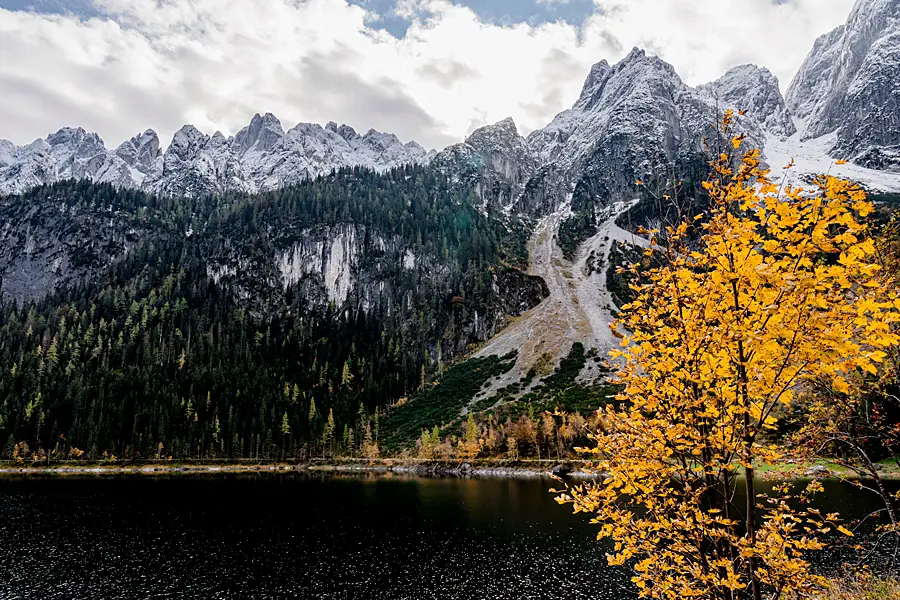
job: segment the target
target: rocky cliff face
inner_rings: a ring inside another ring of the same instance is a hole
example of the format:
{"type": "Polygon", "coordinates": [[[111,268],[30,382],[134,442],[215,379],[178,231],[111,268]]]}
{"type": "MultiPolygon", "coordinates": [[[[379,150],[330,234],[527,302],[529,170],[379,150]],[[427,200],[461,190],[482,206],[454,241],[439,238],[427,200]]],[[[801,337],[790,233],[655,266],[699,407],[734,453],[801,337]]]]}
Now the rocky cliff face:
{"type": "Polygon", "coordinates": [[[452,179],[472,187],[485,203],[499,207],[508,207],[516,201],[526,183],[537,169],[537,161],[530,151],[512,119],[508,118],[497,123],[477,129],[462,143],[453,145],[438,153],[431,162],[433,166],[452,179]]]}
{"type": "Polygon", "coordinates": [[[158,135],[150,129],[110,151],[99,137],[80,128],[67,128],[26,146],[19,147],[0,139],[0,195],[20,194],[35,186],[73,178],[93,181],[160,195],[193,197],[230,192],[261,192],[289,185],[348,166],[362,166],[381,171],[405,164],[426,164],[433,155],[414,142],[404,144],[396,136],[372,130],[361,136],[348,126],[330,123],[324,128],[316,124],[302,123],[285,132],[275,115],[254,116],[250,124],[229,139],[219,133],[210,136],[187,124],[176,133],[169,147],[162,153],[158,135]]]}
{"type": "Polygon", "coordinates": [[[613,67],[603,60],[593,66],[573,107],[559,114],[549,125],[522,139],[511,118],[475,131],[465,142],[445,149],[434,158],[433,164],[447,175],[475,186],[485,203],[509,210],[537,216],[548,214],[563,204],[570,193],[610,203],[633,188],[635,179],[664,171],[676,160],[703,150],[703,140],[727,108],[744,110],[736,125],[754,143],[762,147],[768,134],[785,137],[795,133],[794,125],[778,87],[778,81],[768,70],[751,65],[734,68],[721,79],[695,89],[684,84],[671,65],[637,48],[613,67]]]}
{"type": "Polygon", "coordinates": [[[468,344],[487,341],[504,326],[510,316],[520,315],[540,302],[548,293],[541,279],[504,266],[491,270],[490,285],[471,297],[451,299],[455,292],[450,284],[453,268],[447,261],[412,245],[401,237],[375,227],[350,222],[301,228],[288,234],[250,244],[242,237],[219,238],[210,247],[206,270],[210,278],[242,300],[241,304],[256,312],[264,312],[269,305],[290,304],[292,297],[302,298],[305,304],[323,311],[329,307],[341,314],[362,314],[400,319],[415,319],[423,307],[452,300],[440,309],[452,313],[441,351],[447,357],[466,351],[468,344]]]}
{"type": "Polygon", "coordinates": [[[767,132],[782,137],[787,137],[796,133],[796,127],[791,114],[787,108],[785,100],[780,91],[779,81],[768,69],[750,64],[732,68],[718,80],[698,87],[698,91],[707,95],[719,106],[730,107],[737,107],[767,132]]]}
{"type": "Polygon", "coordinates": [[[67,189],[39,198],[35,196],[17,197],[12,201],[0,201],[0,279],[3,295],[20,302],[41,298],[49,293],[90,282],[123,257],[138,244],[151,240],[153,229],[148,223],[137,218],[133,212],[99,200],[87,201],[67,189]]]}
{"type": "Polygon", "coordinates": [[[787,105],[801,122],[802,140],[834,135],[829,140],[829,153],[836,158],[849,159],[869,168],[900,170],[900,3],[895,0],[858,0],[845,24],[819,38],[788,90],[787,105]]]}

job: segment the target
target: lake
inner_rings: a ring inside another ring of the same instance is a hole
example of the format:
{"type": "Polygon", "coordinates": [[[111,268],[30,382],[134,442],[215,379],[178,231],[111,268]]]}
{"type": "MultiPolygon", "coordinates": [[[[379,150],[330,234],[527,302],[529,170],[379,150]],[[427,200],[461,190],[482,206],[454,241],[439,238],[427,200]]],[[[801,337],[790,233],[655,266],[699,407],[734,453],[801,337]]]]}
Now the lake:
{"type": "MultiPolygon", "coordinates": [[[[556,482],[546,479],[424,479],[379,476],[329,477],[266,474],[257,476],[182,477],[0,478],[0,598],[58,599],[221,598],[401,599],[627,599],[628,573],[606,566],[603,545],[594,540],[594,529],[568,507],[558,505],[547,491],[556,482]]],[[[829,482],[820,508],[858,516],[878,506],[873,498],[845,484],[829,482]]]]}

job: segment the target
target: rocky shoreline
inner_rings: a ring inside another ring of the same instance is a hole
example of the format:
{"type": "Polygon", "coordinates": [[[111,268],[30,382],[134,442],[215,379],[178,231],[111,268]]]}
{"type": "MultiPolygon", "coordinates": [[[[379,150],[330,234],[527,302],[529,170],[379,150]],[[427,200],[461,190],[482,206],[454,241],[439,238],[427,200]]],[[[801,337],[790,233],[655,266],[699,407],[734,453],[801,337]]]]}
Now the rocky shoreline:
{"type": "MultiPolygon", "coordinates": [[[[530,460],[512,461],[500,459],[481,459],[473,461],[435,461],[412,459],[365,459],[339,458],[264,462],[244,460],[236,461],[219,461],[173,462],[165,461],[67,462],[44,464],[0,462],[0,478],[14,476],[155,476],[253,474],[272,473],[318,475],[389,475],[426,478],[547,478],[555,476],[576,479],[602,479],[602,474],[590,468],[589,462],[573,460],[530,460]]],[[[762,469],[757,473],[762,479],[859,479],[859,475],[819,465],[805,466],[787,464],[778,469],[762,469]]],[[[881,475],[883,479],[900,479],[900,473],[891,468],[883,468],[881,475]]]]}
{"type": "Polygon", "coordinates": [[[575,478],[592,478],[598,475],[586,469],[586,464],[580,461],[571,463],[550,461],[513,463],[505,462],[448,462],[405,460],[378,460],[374,461],[354,460],[316,460],[308,462],[295,462],[253,463],[247,462],[215,464],[211,463],[175,464],[159,462],[143,463],[113,463],[29,465],[0,464],[0,476],[35,475],[60,476],[128,475],[143,476],[245,474],[262,473],[353,474],[393,474],[414,477],[453,478],[542,478],[554,476],[563,476],[575,478]]]}

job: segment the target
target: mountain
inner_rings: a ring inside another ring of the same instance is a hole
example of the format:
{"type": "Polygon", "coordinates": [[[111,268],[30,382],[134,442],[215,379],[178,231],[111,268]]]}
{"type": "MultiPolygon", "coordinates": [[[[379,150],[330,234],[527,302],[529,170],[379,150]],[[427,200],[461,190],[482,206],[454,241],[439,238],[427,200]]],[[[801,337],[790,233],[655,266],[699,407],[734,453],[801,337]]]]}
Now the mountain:
{"type": "Polygon", "coordinates": [[[776,178],[803,182],[822,171],[853,178],[872,190],[898,191],[898,1],[860,0],[845,25],[819,39],[784,98],[774,75],[763,67],[741,64],[706,85],[688,86],[669,63],[636,48],[614,65],[602,60],[592,67],[573,106],[524,138],[511,118],[474,130],[465,140],[436,153],[373,130],[361,135],[347,125],[302,123],[286,131],[274,114],[257,115],[231,138],[184,125],[165,149],[151,129],[109,150],[95,133],[68,127],[22,148],[0,139],[0,398],[0,435],[48,449],[62,439],[97,457],[106,451],[131,457],[165,451],[175,456],[246,457],[331,453],[336,441],[355,452],[367,427],[378,438],[379,410],[396,403],[386,423],[411,441],[423,427],[452,426],[468,409],[481,410],[542,389],[556,403],[559,377],[576,386],[604,378],[600,354],[619,343],[608,327],[628,289],[614,267],[637,260],[649,241],[632,233],[638,223],[656,226],[665,218],[652,196],[675,180],[684,183],[672,199],[686,215],[701,211],[709,155],[731,146],[715,129],[726,108],[735,111],[734,129],[762,151],[776,178]],[[448,364],[467,356],[454,376],[441,380],[448,364]]]}
{"type": "Polygon", "coordinates": [[[673,163],[689,160],[704,151],[704,137],[714,137],[714,125],[727,107],[745,112],[736,116],[736,129],[748,136],[750,142],[762,148],[768,136],[788,137],[796,130],[780,92],[778,81],[768,70],[751,65],[737,66],[717,81],[695,88],[684,84],[671,65],[636,48],[613,67],[603,60],[593,66],[573,107],[557,115],[551,123],[523,138],[510,118],[474,131],[464,142],[447,147],[433,158],[433,165],[452,178],[473,185],[485,204],[540,217],[558,209],[572,192],[583,203],[608,204],[634,193],[634,180],[665,176],[673,163]]]}
{"type": "Polygon", "coordinates": [[[471,186],[485,203],[503,207],[513,205],[525,184],[538,168],[537,159],[530,151],[512,119],[508,118],[495,124],[482,127],[476,130],[462,143],[452,145],[437,154],[431,162],[434,167],[455,181],[471,186]]]}
{"type": "Polygon", "coordinates": [[[736,107],[758,123],[765,131],[777,136],[788,137],[797,132],[792,116],[780,91],[778,79],[767,69],[750,64],[733,67],[716,81],[700,86],[696,89],[714,100],[718,106],[729,107],[736,107]]]}
{"type": "Polygon", "coordinates": [[[0,195],[19,194],[35,186],[72,178],[85,179],[160,195],[197,197],[210,194],[266,191],[297,183],[348,166],[363,166],[380,171],[407,164],[426,164],[433,155],[414,142],[404,144],[394,135],[372,130],[361,136],[348,126],[330,123],[323,128],[316,124],[302,123],[285,132],[275,116],[268,113],[263,116],[255,115],[249,124],[230,139],[218,132],[209,137],[190,124],[177,131],[164,153],[157,135],[152,129],[140,134],[110,152],[98,135],[79,128],[66,128],[26,146],[17,147],[6,140],[0,140],[0,195]]]}
{"type": "MultiPolygon", "coordinates": [[[[693,87],[684,83],[672,65],[636,47],[613,66],[603,59],[592,67],[573,106],[557,115],[547,126],[522,137],[511,118],[476,129],[463,141],[434,154],[414,142],[403,143],[394,135],[371,130],[361,135],[348,125],[301,123],[286,131],[274,114],[257,115],[230,139],[217,132],[210,136],[186,124],[163,151],[157,134],[149,129],[109,151],[97,135],[80,128],[66,128],[21,148],[0,139],[0,197],[7,195],[0,241],[0,273],[6,278],[5,291],[18,299],[34,298],[84,280],[123,257],[147,231],[129,215],[111,214],[108,207],[80,204],[77,214],[63,204],[57,208],[16,206],[11,196],[60,179],[80,179],[143,192],[157,198],[190,199],[264,193],[295,185],[350,165],[381,172],[409,164],[430,164],[453,184],[455,193],[475,198],[482,211],[539,219],[556,214],[558,241],[569,259],[612,213],[612,205],[642,196],[636,179],[657,190],[673,179],[687,181],[690,196],[705,173],[708,153],[722,143],[714,128],[725,108],[735,110],[735,130],[748,137],[748,145],[761,148],[776,177],[805,183],[813,174],[826,171],[853,178],[872,190],[900,191],[900,177],[893,171],[900,146],[900,86],[897,68],[898,3],[894,0],[859,0],[846,24],[818,39],[784,99],[777,79],[767,69],[750,64],[735,67],[713,82],[693,87]],[[847,165],[833,165],[836,156],[855,160],[847,165]],[[797,165],[789,172],[781,168],[792,160],[797,165]]],[[[311,272],[313,258],[325,252],[318,245],[281,258],[285,272],[311,272]]],[[[628,210],[646,224],[661,218],[646,203],[628,210]]],[[[210,265],[211,274],[238,270],[237,255],[210,265]]],[[[331,272],[330,299],[343,299],[346,290],[340,275],[331,272]]],[[[328,273],[330,262],[324,258],[314,269],[328,273]]],[[[201,231],[206,224],[199,220],[186,229],[201,231]]],[[[331,232],[329,239],[360,234],[331,232]]],[[[341,241],[345,256],[358,256],[341,241]]]]}
{"type": "Polygon", "coordinates": [[[42,188],[34,188],[22,196],[13,196],[12,201],[0,202],[0,287],[3,297],[21,303],[27,300],[40,299],[55,292],[68,290],[94,281],[141,243],[150,243],[159,229],[146,216],[138,217],[137,209],[147,210],[154,202],[137,192],[102,184],[92,184],[84,180],[48,193],[42,188]]]}
{"type": "Polygon", "coordinates": [[[687,161],[704,151],[704,139],[715,140],[715,125],[726,108],[736,111],[736,130],[747,135],[750,144],[763,146],[767,135],[785,136],[791,132],[791,123],[779,91],[777,79],[767,71],[751,65],[736,68],[715,82],[695,88],[686,85],[670,64],[635,47],[624,59],[611,67],[605,60],[594,65],[574,106],[558,115],[548,126],[529,135],[528,146],[542,163],[556,163],[567,173],[575,195],[575,205],[598,201],[605,205],[633,193],[635,179],[650,180],[668,177],[674,163],[687,161]],[[745,109],[745,115],[737,115],[737,110],[745,109]]]}
{"type": "Polygon", "coordinates": [[[800,124],[802,142],[819,138],[830,156],[852,161],[864,167],[900,171],[900,52],[900,3],[895,0],[857,0],[845,24],[819,37],[787,91],[787,105],[800,124]]]}

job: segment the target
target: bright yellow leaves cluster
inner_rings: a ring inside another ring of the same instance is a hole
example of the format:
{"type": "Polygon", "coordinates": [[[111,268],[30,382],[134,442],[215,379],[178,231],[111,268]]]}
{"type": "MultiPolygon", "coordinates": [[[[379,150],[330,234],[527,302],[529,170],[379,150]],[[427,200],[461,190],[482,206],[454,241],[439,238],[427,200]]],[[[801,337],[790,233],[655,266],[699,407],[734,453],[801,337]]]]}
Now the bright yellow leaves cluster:
{"type": "MultiPolygon", "coordinates": [[[[595,516],[602,537],[614,541],[610,564],[631,564],[640,595],[651,598],[755,598],[780,591],[782,598],[808,597],[818,580],[810,574],[803,553],[822,547],[816,535],[835,528],[834,517],[822,518],[813,511],[798,512],[783,498],[762,504],[755,496],[752,467],[779,459],[779,449],[761,444],[760,434],[776,425],[777,407],[788,404],[808,381],[825,379],[840,391],[852,372],[874,372],[898,338],[892,327],[900,315],[900,301],[877,286],[878,265],[864,219],[873,209],[856,185],[829,176],[816,180],[814,190],[775,187],[761,167],[758,150],[748,150],[739,161],[724,153],[714,164],[714,176],[704,185],[713,205],[705,219],[668,227],[667,246],[654,245],[647,252],[665,254],[664,266],[644,274],[643,283],[635,286],[636,299],[624,308],[616,329],[627,332],[616,355],[621,360],[622,406],[605,410],[594,447],[584,450],[608,476],[601,482],[569,488],[559,499],[595,516]],[[755,499],[748,505],[735,501],[739,475],[743,492],[755,499]],[[757,512],[748,524],[748,511],[757,512]]],[[[733,147],[739,149],[743,138],[734,138],[733,147]]]]}

